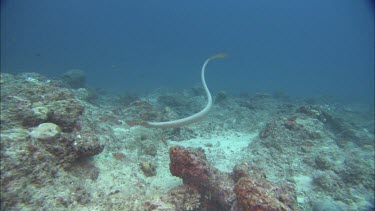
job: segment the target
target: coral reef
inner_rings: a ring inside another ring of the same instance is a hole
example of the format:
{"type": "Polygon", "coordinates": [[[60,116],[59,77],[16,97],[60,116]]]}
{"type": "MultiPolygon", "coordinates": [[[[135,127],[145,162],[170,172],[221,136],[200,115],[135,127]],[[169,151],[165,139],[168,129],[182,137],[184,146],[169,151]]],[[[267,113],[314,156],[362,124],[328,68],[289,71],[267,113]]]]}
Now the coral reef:
{"type": "Polygon", "coordinates": [[[237,197],[237,202],[236,206],[240,209],[237,210],[250,210],[248,211],[257,210],[299,210],[297,203],[296,192],[293,184],[286,182],[280,185],[275,185],[268,181],[259,170],[251,169],[248,165],[240,164],[235,167],[234,172],[236,183],[234,190],[237,197]]]}
{"type": "Polygon", "coordinates": [[[71,91],[65,88],[60,87],[57,83],[37,74],[23,74],[15,76],[9,75],[11,74],[2,73],[1,96],[1,129],[5,129],[17,127],[34,127],[45,122],[50,122],[59,125],[64,132],[72,132],[77,125],[78,120],[84,109],[74,97],[71,91]]]}
{"type": "MultiPolygon", "coordinates": [[[[365,136],[362,129],[355,129],[356,125],[352,120],[345,120],[337,118],[340,114],[335,110],[328,106],[303,105],[297,108],[295,112],[281,118],[274,118],[266,124],[259,134],[259,137],[252,142],[249,146],[249,163],[253,166],[261,168],[272,178],[290,178],[294,179],[298,189],[299,201],[305,210],[313,207],[318,210],[323,209],[316,203],[312,203],[317,199],[323,199],[322,195],[325,194],[334,200],[340,202],[342,208],[346,206],[343,204],[357,203],[363,199],[352,194],[353,190],[361,192],[362,196],[368,198],[365,193],[364,189],[373,190],[373,183],[374,173],[373,154],[369,148],[371,136],[365,136]],[[347,123],[352,121],[354,125],[350,126],[347,123]]],[[[364,209],[372,206],[364,203],[361,208],[352,208],[355,209],[364,209]]]]}
{"type": "Polygon", "coordinates": [[[201,87],[183,90],[158,89],[148,94],[115,94],[99,88],[75,88],[62,81],[49,79],[36,73],[27,73],[16,75],[1,73],[0,78],[1,91],[0,136],[1,177],[0,184],[1,210],[212,210],[302,210],[374,210],[374,117],[373,107],[325,100],[289,97],[282,93],[271,94],[265,93],[233,95],[229,92],[221,92],[216,95],[214,104],[207,118],[186,127],[161,130],[141,127],[144,120],[165,121],[182,117],[197,112],[206,103],[205,92],[201,87]]]}
{"type": "MultiPolygon", "coordinates": [[[[100,143],[92,130],[81,124],[80,119],[84,109],[74,96],[70,90],[62,87],[57,83],[37,74],[22,74],[15,76],[2,72],[1,77],[1,170],[1,209],[21,208],[21,204],[40,203],[41,198],[26,197],[27,193],[36,196],[32,193],[56,182],[54,180],[62,175],[70,176],[66,171],[74,167],[77,161],[98,154],[104,150],[104,145],[100,143]],[[13,198],[17,195],[21,195],[25,198],[13,198]]],[[[96,179],[99,173],[98,168],[91,173],[91,179],[96,179]]]]}
{"type": "Polygon", "coordinates": [[[251,168],[245,164],[236,166],[232,174],[224,173],[219,171],[208,162],[202,149],[187,148],[177,146],[170,148],[170,160],[171,158],[170,169],[172,175],[177,176],[183,179],[183,184],[197,190],[203,196],[209,196],[202,200],[202,210],[206,210],[210,207],[215,206],[214,210],[298,210],[295,191],[292,185],[288,183],[281,185],[277,185],[273,184],[264,178],[262,172],[251,168]]]}

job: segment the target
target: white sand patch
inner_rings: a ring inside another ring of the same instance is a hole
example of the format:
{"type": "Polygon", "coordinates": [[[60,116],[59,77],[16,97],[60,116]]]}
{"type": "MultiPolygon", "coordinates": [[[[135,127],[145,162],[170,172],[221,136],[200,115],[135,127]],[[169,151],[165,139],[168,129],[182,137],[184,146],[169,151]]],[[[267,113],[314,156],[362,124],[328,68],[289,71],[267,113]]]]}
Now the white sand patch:
{"type": "Polygon", "coordinates": [[[297,199],[298,203],[304,203],[308,202],[308,198],[304,197],[307,196],[305,195],[311,192],[313,188],[313,180],[311,177],[304,175],[296,175],[298,176],[294,176],[293,178],[295,182],[296,189],[298,194],[297,195],[297,199]]]}
{"type": "Polygon", "coordinates": [[[294,176],[293,178],[295,182],[297,190],[299,191],[303,191],[308,192],[312,190],[313,186],[312,181],[313,183],[313,179],[309,176],[303,175],[296,175],[298,176],[294,176]]]}
{"type": "Polygon", "coordinates": [[[144,189],[147,194],[155,194],[155,192],[166,191],[182,183],[180,178],[172,176],[169,169],[169,147],[177,145],[187,147],[200,147],[204,149],[208,160],[217,168],[222,171],[228,172],[232,172],[234,166],[239,163],[246,162],[242,160],[244,150],[257,134],[232,133],[224,136],[218,136],[207,139],[198,138],[179,142],[169,141],[169,146],[159,151],[157,156],[154,161],[157,166],[157,175],[152,177],[145,177],[140,170],[136,153],[133,154],[126,152],[127,159],[123,161],[114,160],[111,153],[102,153],[94,158],[96,166],[100,169],[100,176],[96,182],[97,188],[107,193],[116,190],[125,191],[129,194],[133,194],[135,192],[139,192],[139,189],[144,189]],[[147,188],[143,187],[147,184],[147,188]]]}
{"type": "MultiPolygon", "coordinates": [[[[113,156],[113,152],[104,150],[104,152],[93,158],[93,161],[100,170],[100,175],[96,181],[87,181],[85,185],[94,197],[105,196],[110,199],[112,204],[121,203],[125,201],[129,201],[140,200],[139,205],[147,201],[157,202],[162,204],[160,197],[166,194],[172,188],[182,184],[182,179],[171,175],[169,168],[170,161],[169,156],[169,148],[177,145],[187,147],[200,147],[204,149],[208,160],[217,168],[221,171],[228,172],[232,172],[234,166],[239,163],[245,162],[242,158],[249,144],[257,135],[257,133],[251,134],[229,132],[224,135],[216,136],[208,139],[203,138],[199,138],[178,142],[168,140],[168,145],[158,149],[157,156],[153,157],[152,161],[156,166],[157,175],[150,177],[146,177],[141,170],[139,164],[145,157],[140,155],[136,150],[132,151],[124,149],[122,151],[127,157],[123,160],[116,160],[113,156]],[[115,192],[116,194],[110,195],[115,192]]],[[[130,130],[116,130],[116,133],[122,134],[128,134],[130,130]]]]}
{"type": "Polygon", "coordinates": [[[243,133],[232,133],[234,132],[224,135],[216,136],[209,139],[204,139],[200,138],[192,139],[180,142],[170,141],[170,145],[175,145],[187,147],[192,147],[196,148],[200,147],[204,149],[207,159],[217,168],[221,171],[226,172],[232,172],[235,165],[246,161],[242,160],[243,154],[247,152],[243,149],[248,147],[252,140],[256,137],[258,133],[247,134],[243,133]]]}
{"type": "Polygon", "coordinates": [[[155,160],[157,175],[152,177],[146,177],[140,169],[138,160],[134,159],[137,155],[132,155],[127,152],[127,156],[129,160],[121,161],[114,160],[111,155],[99,158],[95,161],[96,165],[100,170],[100,175],[96,183],[99,187],[98,188],[108,193],[115,190],[119,190],[124,191],[128,194],[134,194],[142,189],[145,195],[152,195],[157,192],[164,191],[183,183],[180,178],[172,176],[169,170],[169,158],[168,151],[166,148],[155,160]]]}

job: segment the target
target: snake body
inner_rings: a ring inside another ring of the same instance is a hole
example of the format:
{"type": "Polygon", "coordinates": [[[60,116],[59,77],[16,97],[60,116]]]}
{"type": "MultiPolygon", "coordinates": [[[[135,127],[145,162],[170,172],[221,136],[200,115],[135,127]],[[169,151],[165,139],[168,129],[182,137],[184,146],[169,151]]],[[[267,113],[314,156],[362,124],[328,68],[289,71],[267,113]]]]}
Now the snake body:
{"type": "Polygon", "coordinates": [[[144,122],[143,126],[154,128],[174,128],[183,126],[194,123],[203,119],[203,118],[207,116],[212,106],[212,97],[205,80],[205,69],[207,65],[212,59],[224,58],[228,56],[225,54],[217,54],[207,59],[204,63],[201,70],[201,79],[207,98],[207,104],[204,109],[197,113],[187,117],[181,119],[163,122],[144,122]]]}

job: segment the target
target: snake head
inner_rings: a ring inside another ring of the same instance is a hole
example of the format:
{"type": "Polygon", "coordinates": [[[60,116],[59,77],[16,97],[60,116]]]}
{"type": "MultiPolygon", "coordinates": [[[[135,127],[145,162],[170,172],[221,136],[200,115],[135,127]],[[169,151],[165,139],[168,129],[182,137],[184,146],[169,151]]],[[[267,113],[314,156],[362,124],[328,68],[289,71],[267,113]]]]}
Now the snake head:
{"type": "Polygon", "coordinates": [[[210,57],[209,59],[213,59],[224,58],[228,57],[228,55],[224,53],[218,53],[220,54],[216,54],[210,57]]]}

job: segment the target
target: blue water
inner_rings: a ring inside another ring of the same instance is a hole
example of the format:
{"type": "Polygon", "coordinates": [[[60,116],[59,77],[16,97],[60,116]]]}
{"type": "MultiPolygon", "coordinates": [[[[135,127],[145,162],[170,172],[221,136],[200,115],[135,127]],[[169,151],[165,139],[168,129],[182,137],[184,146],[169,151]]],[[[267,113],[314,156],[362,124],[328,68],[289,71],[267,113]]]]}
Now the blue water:
{"type": "Polygon", "coordinates": [[[189,88],[199,83],[200,68],[205,59],[213,54],[223,52],[230,55],[229,59],[215,61],[209,64],[207,71],[207,82],[212,91],[226,90],[232,93],[248,92],[248,93],[281,91],[291,95],[308,97],[312,96],[327,95],[351,102],[374,103],[374,1],[368,0],[355,1],[351,0],[281,1],[251,1],[247,0],[237,1],[187,1],[117,0],[107,1],[85,0],[68,0],[60,1],[40,0],[36,1],[22,0],[1,0],[1,71],[15,74],[23,72],[36,72],[55,78],[70,69],[82,69],[86,71],[89,86],[107,89],[115,92],[138,91],[150,91],[159,87],[172,88],[189,88]]]}

